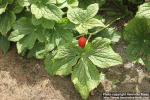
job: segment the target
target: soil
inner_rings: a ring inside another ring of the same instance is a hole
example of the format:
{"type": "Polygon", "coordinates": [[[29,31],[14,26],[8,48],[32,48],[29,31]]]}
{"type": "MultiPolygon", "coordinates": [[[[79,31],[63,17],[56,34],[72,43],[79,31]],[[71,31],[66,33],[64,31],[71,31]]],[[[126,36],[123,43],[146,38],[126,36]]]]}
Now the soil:
{"type": "MultiPolygon", "coordinates": [[[[45,70],[42,62],[38,60],[32,59],[27,59],[22,57],[18,55],[16,49],[13,47],[9,52],[7,55],[3,55],[1,51],[0,52],[0,100],[81,100],[81,98],[77,91],[75,89],[71,81],[70,80],[70,76],[66,77],[53,76],[49,76],[45,70]]],[[[126,60],[126,55],[123,53],[126,48],[126,47],[121,45],[124,43],[119,43],[121,44],[116,46],[116,51],[117,53],[118,51],[125,61],[123,65],[113,67],[109,69],[103,70],[103,71],[106,75],[107,79],[102,82],[103,83],[98,86],[98,88],[93,91],[92,92],[89,98],[89,100],[101,100],[101,93],[105,91],[116,92],[150,92],[150,73],[147,72],[143,66],[135,65],[131,63],[126,60]]]]}

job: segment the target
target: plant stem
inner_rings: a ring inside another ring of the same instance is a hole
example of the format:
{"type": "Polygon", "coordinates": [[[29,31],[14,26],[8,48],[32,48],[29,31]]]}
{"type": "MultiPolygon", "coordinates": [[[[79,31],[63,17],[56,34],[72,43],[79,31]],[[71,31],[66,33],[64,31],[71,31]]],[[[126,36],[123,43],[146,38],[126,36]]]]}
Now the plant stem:
{"type": "MultiPolygon", "coordinates": [[[[94,33],[100,32],[109,27],[115,22],[119,20],[124,17],[123,15],[121,18],[118,18],[112,21],[108,24],[107,23],[106,27],[101,28],[101,29],[94,33]]],[[[96,35],[94,34],[90,34],[87,40],[87,44],[88,43],[90,39],[92,36],[92,35],[96,35]]]]}
{"type": "Polygon", "coordinates": [[[84,36],[86,34],[81,34],[77,36],[75,37],[78,38],[84,36]]]}
{"type": "Polygon", "coordinates": [[[87,44],[92,36],[92,34],[90,34],[87,40],[86,44],[87,44]]]}
{"type": "MultiPolygon", "coordinates": [[[[122,18],[124,18],[124,16],[123,16],[119,18],[117,18],[109,23],[109,24],[106,25],[106,27],[104,27],[94,33],[100,32],[109,27],[115,22],[121,19],[122,18]]],[[[87,40],[87,44],[88,43],[90,39],[92,36],[92,35],[96,35],[91,33],[88,38],[87,40]]],[[[78,35],[76,38],[84,36],[86,34],[80,34],[82,35],[78,35]]]]}

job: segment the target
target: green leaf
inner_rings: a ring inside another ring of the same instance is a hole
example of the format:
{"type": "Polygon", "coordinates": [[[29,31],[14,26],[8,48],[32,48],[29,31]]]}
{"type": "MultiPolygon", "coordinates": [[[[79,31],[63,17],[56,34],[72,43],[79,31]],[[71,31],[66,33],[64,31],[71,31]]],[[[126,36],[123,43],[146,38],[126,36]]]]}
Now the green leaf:
{"type": "MultiPolygon", "coordinates": [[[[72,71],[72,66],[74,66],[76,64],[79,57],[77,56],[76,51],[72,51],[75,49],[71,48],[65,48],[64,46],[60,46],[58,49],[57,53],[54,55],[52,55],[52,54],[46,57],[45,61],[45,65],[46,69],[50,75],[67,75],[71,73],[72,71]],[[72,53],[73,52],[75,53],[72,53]]],[[[69,47],[71,47],[70,45],[69,47]]]]}
{"type": "Polygon", "coordinates": [[[31,7],[31,11],[33,15],[36,15],[34,16],[38,19],[43,18],[49,19],[47,20],[52,20],[57,21],[61,19],[63,14],[63,13],[60,8],[59,8],[55,5],[51,4],[47,5],[41,4],[32,4],[31,7]]]}
{"type": "Polygon", "coordinates": [[[89,33],[97,33],[95,36],[95,37],[99,37],[99,36],[104,38],[107,38],[110,39],[112,43],[116,43],[116,42],[119,42],[120,39],[122,37],[120,36],[120,32],[118,32],[115,28],[107,28],[102,30],[101,28],[97,27],[97,28],[95,28],[95,29],[91,30],[92,32],[89,33]],[[97,32],[98,32],[98,33],[97,32]]]}
{"type": "Polygon", "coordinates": [[[117,65],[122,64],[122,60],[120,56],[118,55],[120,54],[115,53],[110,46],[110,40],[109,40],[105,38],[104,39],[100,37],[97,38],[92,42],[93,50],[90,54],[89,58],[92,62],[93,64],[101,68],[106,68],[117,65]]]}
{"type": "MultiPolygon", "coordinates": [[[[45,47],[40,48],[40,46],[36,46],[36,44],[32,50],[31,48],[31,51],[29,55],[29,57],[32,57],[33,56],[37,58],[38,59],[44,59],[47,54],[48,53],[53,50],[53,49],[58,47],[59,45],[72,42],[73,36],[71,28],[72,30],[72,26],[69,21],[65,19],[62,19],[56,23],[55,24],[54,28],[50,30],[46,30],[45,32],[46,40],[44,45],[45,47]],[[37,49],[37,50],[34,49],[38,48],[37,49]]],[[[43,23],[39,22],[43,20],[44,19],[39,20],[32,19],[32,24],[33,22],[36,26],[43,23]]],[[[47,28],[49,27],[48,25],[47,28]]]]}
{"type": "Polygon", "coordinates": [[[79,3],[78,0],[54,0],[56,1],[55,4],[56,4],[61,8],[63,8],[68,7],[66,8],[73,7],[77,7],[79,3]]]}
{"type": "Polygon", "coordinates": [[[96,3],[89,5],[86,10],[87,14],[90,14],[86,17],[90,18],[92,18],[98,13],[99,7],[100,6],[96,3]]]}
{"type": "Polygon", "coordinates": [[[137,41],[142,42],[145,40],[143,39],[149,40],[150,39],[149,35],[150,31],[150,21],[148,19],[144,18],[140,18],[136,17],[137,18],[132,19],[125,28],[124,33],[124,38],[125,40],[130,42],[131,40],[131,42],[134,41],[132,42],[137,41]]]}
{"type": "Polygon", "coordinates": [[[93,28],[96,27],[105,27],[105,26],[102,21],[101,21],[97,19],[93,18],[89,20],[85,23],[83,23],[77,26],[76,28],[79,33],[88,33],[88,30],[93,28]]]}
{"type": "Polygon", "coordinates": [[[15,42],[20,40],[25,36],[28,34],[29,34],[34,32],[34,28],[35,28],[32,24],[30,20],[30,19],[24,17],[20,19],[19,19],[14,26],[14,29],[13,27],[14,31],[10,34],[9,39],[9,40],[15,42]]]}
{"type": "Polygon", "coordinates": [[[6,11],[8,4],[12,4],[14,0],[2,0],[0,3],[0,15],[6,11]]]}
{"type": "MultiPolygon", "coordinates": [[[[39,55],[39,53],[43,53],[51,51],[56,47],[61,44],[71,42],[73,38],[73,35],[70,29],[67,29],[67,27],[65,27],[65,24],[60,24],[56,23],[55,28],[54,28],[50,30],[44,29],[47,28],[51,28],[48,26],[43,28],[40,26],[38,25],[42,22],[39,22],[39,20],[34,21],[28,18],[22,18],[18,20],[14,26],[14,31],[10,34],[9,39],[10,41],[17,42],[17,46],[18,52],[19,53],[23,52],[26,48],[27,49],[31,50],[34,46],[36,41],[38,41],[44,43],[45,43],[45,50],[44,48],[41,52],[40,50],[37,55],[39,55]],[[34,26],[33,24],[34,22],[34,26]]],[[[42,57],[38,57],[39,59],[44,58],[42,57]]]]}
{"type": "Polygon", "coordinates": [[[78,0],[67,0],[67,2],[69,6],[74,7],[78,6],[79,2],[78,0]]]}
{"type": "Polygon", "coordinates": [[[60,46],[59,45],[72,42],[73,38],[72,30],[65,28],[65,26],[58,24],[56,24],[55,29],[51,30],[48,31],[47,40],[47,45],[50,47],[52,47],[52,50],[56,47],[60,46]]]}
{"type": "Polygon", "coordinates": [[[30,34],[26,36],[18,42],[17,43],[17,47],[18,53],[24,52],[23,51],[27,48],[28,49],[32,49],[36,41],[36,34],[34,33],[32,34],[30,34]]]}
{"type": "Polygon", "coordinates": [[[135,17],[135,18],[131,20],[125,28],[124,32],[124,36],[125,40],[129,43],[127,50],[128,57],[130,61],[138,61],[140,59],[144,61],[145,66],[150,67],[149,63],[147,62],[149,62],[150,52],[150,36],[149,38],[150,32],[150,20],[146,18],[142,17],[135,17]]]}
{"type": "Polygon", "coordinates": [[[41,24],[43,28],[48,29],[53,29],[55,24],[55,22],[54,21],[45,19],[46,18],[36,19],[33,15],[32,19],[32,23],[35,25],[40,25],[41,24]]]}
{"type": "Polygon", "coordinates": [[[150,70],[150,53],[148,54],[143,58],[142,59],[144,62],[145,66],[149,72],[150,70]]]}
{"type": "Polygon", "coordinates": [[[11,41],[17,42],[17,46],[18,52],[19,53],[23,52],[25,49],[31,49],[33,48],[36,41],[38,40],[40,42],[44,42],[46,41],[47,31],[40,27],[36,27],[32,24],[31,19],[27,18],[24,17],[24,18],[19,19],[14,27],[14,31],[10,34],[9,39],[11,41]]]}
{"type": "Polygon", "coordinates": [[[57,26],[62,27],[60,28],[72,30],[76,27],[75,26],[74,24],[70,22],[68,18],[62,18],[61,20],[57,22],[57,26]]]}
{"type": "Polygon", "coordinates": [[[2,53],[6,54],[10,46],[10,43],[7,39],[7,38],[1,35],[0,36],[0,49],[4,52],[2,53]]]}
{"type": "Polygon", "coordinates": [[[69,8],[68,13],[67,11],[67,16],[70,21],[75,24],[76,24],[76,28],[79,33],[81,34],[85,33],[84,34],[88,32],[88,30],[93,28],[96,27],[105,27],[105,26],[102,21],[97,19],[93,18],[97,13],[99,9],[98,4],[92,4],[88,6],[86,10],[84,10],[80,8],[69,8]]]}
{"type": "Polygon", "coordinates": [[[14,13],[12,12],[5,12],[7,13],[2,13],[4,14],[0,15],[0,32],[2,35],[6,35],[8,31],[11,31],[9,30],[13,27],[12,26],[14,23],[16,19],[16,17],[14,13]]]}
{"type": "Polygon", "coordinates": [[[19,41],[18,40],[17,45],[18,53],[20,53],[25,49],[32,49],[33,48],[36,41],[38,40],[40,42],[45,42],[46,36],[43,34],[45,34],[44,30],[39,28],[40,29],[38,29],[32,33],[27,35],[19,41]]]}
{"type": "Polygon", "coordinates": [[[1,4],[0,7],[0,15],[5,12],[6,8],[7,8],[7,4],[1,4]]]}
{"type": "Polygon", "coordinates": [[[150,20],[150,3],[145,3],[141,5],[140,4],[138,11],[136,15],[138,17],[142,17],[149,18],[150,20]]]}
{"type": "Polygon", "coordinates": [[[113,43],[119,42],[119,41],[121,37],[119,32],[113,28],[109,28],[104,31],[102,31],[103,33],[102,37],[110,39],[113,43]]]}
{"type": "Polygon", "coordinates": [[[29,3],[30,0],[17,0],[17,1],[20,5],[20,6],[24,7],[25,6],[29,6],[30,5],[30,1],[29,3]]]}
{"type": "Polygon", "coordinates": [[[23,7],[17,2],[14,3],[15,7],[14,5],[13,9],[11,9],[14,13],[18,14],[22,12],[24,8],[25,7],[23,7]]]}
{"type": "Polygon", "coordinates": [[[137,42],[131,42],[128,46],[127,51],[128,59],[131,61],[136,61],[141,58],[144,53],[143,43],[141,42],[140,44],[137,40],[137,42]]]}
{"type": "Polygon", "coordinates": [[[99,8],[98,9],[98,4],[92,4],[86,8],[88,9],[86,10],[84,10],[80,8],[70,8],[67,14],[70,21],[76,24],[81,24],[79,23],[85,22],[90,19],[94,17],[97,13],[99,8]]]}
{"type": "MultiPolygon", "coordinates": [[[[7,2],[8,4],[12,4],[14,0],[6,0],[7,2]]],[[[4,1],[5,1],[5,0],[4,0],[4,1]]]]}
{"type": "Polygon", "coordinates": [[[80,58],[80,61],[79,59],[78,64],[76,64],[72,73],[72,82],[74,83],[75,87],[79,92],[81,95],[83,99],[87,99],[90,92],[91,91],[96,88],[99,84],[102,78],[103,78],[102,73],[101,76],[96,68],[96,66],[92,64],[92,62],[86,58],[80,58]]]}
{"type": "Polygon", "coordinates": [[[96,38],[92,43],[88,43],[87,46],[83,49],[79,48],[76,43],[76,41],[74,41],[71,43],[58,46],[58,50],[55,52],[46,57],[45,62],[46,69],[50,75],[67,75],[72,73],[72,80],[77,90],[78,90],[81,95],[83,99],[87,99],[90,92],[98,86],[102,79],[103,80],[104,79],[104,75],[99,73],[95,66],[97,66],[101,68],[107,68],[111,66],[117,65],[122,63],[121,57],[111,49],[110,44],[110,40],[104,38],[98,37],[100,38],[96,38]]]}
{"type": "Polygon", "coordinates": [[[40,52],[43,51],[45,48],[45,44],[44,43],[36,42],[33,48],[28,52],[27,57],[29,58],[34,57],[38,59],[43,59],[48,52],[40,52]],[[45,53],[46,53],[46,54],[45,55],[45,53]]]}

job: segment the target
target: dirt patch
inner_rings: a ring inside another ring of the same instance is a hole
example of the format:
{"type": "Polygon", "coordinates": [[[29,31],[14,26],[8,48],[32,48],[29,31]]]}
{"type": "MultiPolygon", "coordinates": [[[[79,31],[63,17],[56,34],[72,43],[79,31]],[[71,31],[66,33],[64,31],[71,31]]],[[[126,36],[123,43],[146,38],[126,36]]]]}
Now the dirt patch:
{"type": "Polygon", "coordinates": [[[45,71],[41,62],[41,61],[36,60],[32,59],[26,59],[22,57],[18,56],[15,49],[12,49],[5,57],[1,52],[0,57],[0,94],[1,100],[80,100],[80,96],[79,95],[74,89],[73,85],[68,77],[62,78],[64,77],[49,77],[45,71]]]}
{"type": "MultiPolygon", "coordinates": [[[[33,59],[27,59],[20,56],[16,53],[16,49],[12,49],[8,54],[4,56],[0,50],[0,94],[1,100],[81,100],[80,96],[73,86],[73,85],[70,80],[70,76],[66,77],[62,77],[54,76],[52,77],[48,76],[46,72],[43,67],[43,63],[40,61],[33,59]]],[[[104,73],[107,73],[107,78],[108,79],[103,82],[103,86],[101,85],[96,89],[92,92],[89,98],[91,100],[101,100],[101,94],[104,90],[105,88],[105,91],[115,91],[120,92],[118,91],[127,92],[135,92],[139,91],[143,92],[150,91],[150,84],[149,73],[147,73],[143,67],[132,66],[130,63],[126,69],[123,64],[123,66],[118,66],[105,70],[104,69],[104,73]],[[141,80],[141,84],[139,81],[139,76],[143,76],[141,75],[145,75],[141,80]],[[139,72],[143,72],[143,74],[139,74],[139,72]]],[[[124,48],[120,47],[122,48],[122,49],[118,51],[122,52],[124,48]]]]}

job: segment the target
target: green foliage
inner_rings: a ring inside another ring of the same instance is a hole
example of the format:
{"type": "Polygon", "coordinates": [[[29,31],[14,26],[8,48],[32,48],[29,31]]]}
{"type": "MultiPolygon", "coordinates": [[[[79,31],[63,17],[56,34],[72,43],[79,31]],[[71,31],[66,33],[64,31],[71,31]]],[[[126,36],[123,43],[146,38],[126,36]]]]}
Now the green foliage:
{"type": "Polygon", "coordinates": [[[139,9],[136,15],[138,17],[144,17],[150,19],[150,3],[145,3],[139,6],[139,9]]]}
{"type": "MultiPolygon", "coordinates": [[[[150,51],[149,53],[150,49],[149,47],[150,45],[150,36],[149,38],[150,32],[150,20],[149,20],[145,18],[141,18],[135,17],[137,18],[132,19],[128,24],[126,27],[124,32],[125,40],[127,40],[129,43],[127,51],[129,59],[132,61],[139,61],[137,60],[141,58],[144,62],[145,64],[149,64],[148,61],[149,63],[150,51]]],[[[148,67],[149,67],[149,65],[145,65],[148,67]]]]}
{"type": "Polygon", "coordinates": [[[97,13],[99,9],[98,4],[90,4],[92,5],[88,6],[86,10],[84,10],[80,8],[69,8],[69,10],[67,14],[68,19],[73,23],[76,25],[76,30],[81,34],[87,34],[89,29],[91,29],[95,27],[105,27],[104,23],[102,21],[95,18],[93,18],[97,13]]]}
{"type": "MultiPolygon", "coordinates": [[[[150,69],[149,59],[150,55],[150,46],[149,48],[150,44],[150,37],[149,39],[150,31],[150,21],[149,17],[150,13],[149,14],[150,10],[150,3],[145,3],[141,5],[140,5],[135,17],[135,18],[132,19],[125,28],[124,33],[124,37],[127,42],[128,40],[129,46],[128,44],[127,52],[128,56],[131,61],[135,61],[139,63],[142,63],[140,62],[139,61],[140,58],[147,68],[150,69]]],[[[143,63],[142,64],[143,66],[143,63]]]]}
{"type": "Polygon", "coordinates": [[[2,50],[5,55],[7,53],[10,46],[10,43],[7,39],[7,38],[1,35],[0,36],[0,50],[2,50]]]}
{"type": "Polygon", "coordinates": [[[144,1],[140,0],[126,0],[127,3],[122,0],[115,0],[111,1],[103,0],[0,0],[0,48],[5,54],[8,50],[10,45],[10,41],[15,43],[19,54],[29,57],[34,57],[38,59],[44,59],[45,64],[45,68],[50,75],[58,75],[62,76],[71,75],[71,79],[75,87],[79,92],[83,99],[87,99],[91,91],[96,88],[105,77],[101,69],[122,64],[121,58],[118,54],[114,52],[111,46],[115,43],[119,41],[121,37],[119,32],[114,28],[109,26],[114,23],[106,24],[107,17],[114,16],[118,19],[128,17],[133,17],[134,13],[130,8],[130,3],[137,7],[137,5],[141,4],[137,13],[136,14],[135,18],[132,19],[125,28],[124,33],[124,39],[129,43],[127,51],[130,60],[135,61],[139,61],[139,59],[142,59],[146,66],[150,66],[149,59],[150,55],[149,51],[150,47],[150,40],[149,36],[150,30],[150,3],[140,4],[144,1]],[[87,43],[85,48],[81,48],[78,46],[77,39],[81,36],[87,37],[87,43]],[[102,13],[106,13],[106,17],[100,15],[102,13]],[[114,6],[109,6],[110,3],[114,6]]]}
{"type": "Polygon", "coordinates": [[[113,44],[119,42],[119,41],[121,37],[120,34],[122,33],[118,32],[115,28],[107,28],[102,30],[101,28],[96,28],[93,30],[91,31],[98,32],[94,37],[98,37],[101,36],[101,37],[110,39],[113,44]]]}
{"type": "Polygon", "coordinates": [[[5,12],[7,13],[3,13],[1,16],[0,14],[0,32],[1,34],[6,36],[7,34],[7,32],[9,32],[15,22],[16,18],[15,14],[12,12],[5,12]]]}
{"type": "Polygon", "coordinates": [[[0,3],[0,15],[5,12],[6,12],[8,5],[13,3],[13,0],[1,0],[0,3]]]}
{"type": "Polygon", "coordinates": [[[58,50],[57,49],[55,53],[48,54],[50,55],[46,57],[45,61],[45,65],[46,69],[50,75],[66,75],[71,74],[72,80],[76,88],[79,92],[81,95],[83,99],[87,99],[88,96],[90,92],[91,91],[96,88],[104,77],[102,73],[101,75],[96,67],[96,66],[100,68],[108,68],[115,65],[122,64],[122,62],[121,58],[118,54],[114,52],[110,46],[110,42],[111,43],[109,39],[98,37],[99,38],[95,38],[90,45],[83,49],[79,48],[75,43],[67,44],[65,44],[59,47],[58,50]]]}
{"type": "Polygon", "coordinates": [[[31,4],[31,14],[32,12],[33,16],[34,14],[37,19],[43,18],[56,21],[60,20],[62,18],[63,12],[62,13],[61,9],[59,9],[56,5],[52,4],[46,4],[36,3],[34,4],[35,3],[31,4]]]}
{"type": "Polygon", "coordinates": [[[17,44],[18,53],[20,53],[26,49],[31,49],[33,48],[36,41],[37,40],[41,41],[39,42],[44,42],[46,37],[44,37],[45,31],[44,29],[40,27],[36,27],[32,24],[31,19],[27,18],[23,17],[25,18],[22,18],[17,21],[15,27],[14,25],[14,30],[16,30],[12,32],[9,37],[9,41],[10,40],[18,43],[17,44]]]}
{"type": "Polygon", "coordinates": [[[0,0],[0,50],[1,48],[3,52],[5,55],[8,50],[10,45],[10,43],[7,39],[7,33],[11,30],[14,23],[15,23],[16,17],[14,9],[12,9],[10,8],[14,6],[9,6],[12,5],[17,1],[11,0],[0,0]]]}

